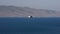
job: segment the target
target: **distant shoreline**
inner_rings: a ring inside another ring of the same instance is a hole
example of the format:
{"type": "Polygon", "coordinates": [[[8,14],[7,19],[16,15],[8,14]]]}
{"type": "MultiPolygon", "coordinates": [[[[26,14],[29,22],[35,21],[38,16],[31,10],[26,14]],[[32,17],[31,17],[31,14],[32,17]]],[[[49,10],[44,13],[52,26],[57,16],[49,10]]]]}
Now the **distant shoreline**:
{"type": "MultiPolygon", "coordinates": [[[[30,18],[28,16],[26,17],[6,17],[8,16],[1,17],[0,15],[0,18],[30,18]]],[[[60,17],[31,17],[34,18],[60,18],[60,17]]]]}

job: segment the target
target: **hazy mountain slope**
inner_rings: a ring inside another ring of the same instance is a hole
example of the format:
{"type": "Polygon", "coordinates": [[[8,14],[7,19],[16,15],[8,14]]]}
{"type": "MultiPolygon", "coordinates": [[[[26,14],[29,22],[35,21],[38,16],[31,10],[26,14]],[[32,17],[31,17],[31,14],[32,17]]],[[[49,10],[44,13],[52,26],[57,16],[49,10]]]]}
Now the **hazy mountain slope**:
{"type": "Polygon", "coordinates": [[[38,17],[56,17],[60,16],[60,12],[51,10],[39,9],[35,9],[27,7],[21,7],[9,6],[0,6],[0,17],[26,17],[30,15],[38,17]]]}

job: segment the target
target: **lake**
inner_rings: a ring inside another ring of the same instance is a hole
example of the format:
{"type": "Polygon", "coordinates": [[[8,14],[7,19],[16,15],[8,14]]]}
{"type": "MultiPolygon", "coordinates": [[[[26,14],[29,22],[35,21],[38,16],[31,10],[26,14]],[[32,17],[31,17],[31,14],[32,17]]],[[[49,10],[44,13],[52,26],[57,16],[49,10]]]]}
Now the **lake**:
{"type": "Polygon", "coordinates": [[[21,18],[17,17],[19,18],[15,17],[7,17],[3,18],[5,17],[0,17],[0,34],[60,34],[60,17],[55,17],[57,18],[54,17],[50,17],[52,18],[48,17],[50,18],[21,18]]]}

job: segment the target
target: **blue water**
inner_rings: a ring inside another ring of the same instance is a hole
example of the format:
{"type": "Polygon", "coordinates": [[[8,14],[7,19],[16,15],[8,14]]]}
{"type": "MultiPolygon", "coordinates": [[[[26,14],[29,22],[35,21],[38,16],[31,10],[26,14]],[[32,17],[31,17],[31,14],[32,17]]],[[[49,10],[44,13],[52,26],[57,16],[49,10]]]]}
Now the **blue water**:
{"type": "Polygon", "coordinates": [[[59,17],[57,18],[18,18],[14,17],[16,18],[0,18],[0,34],[60,34],[60,18],[59,17]]]}

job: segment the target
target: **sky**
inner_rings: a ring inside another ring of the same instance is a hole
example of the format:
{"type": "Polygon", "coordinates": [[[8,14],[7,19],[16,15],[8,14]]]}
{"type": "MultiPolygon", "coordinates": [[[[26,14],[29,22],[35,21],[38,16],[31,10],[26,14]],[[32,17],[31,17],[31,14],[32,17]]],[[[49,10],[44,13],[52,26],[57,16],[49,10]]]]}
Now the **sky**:
{"type": "Polygon", "coordinates": [[[29,7],[39,9],[47,9],[60,11],[60,0],[0,0],[0,5],[8,5],[13,6],[11,5],[15,6],[19,6],[22,7],[20,6],[25,7],[29,7]]]}

